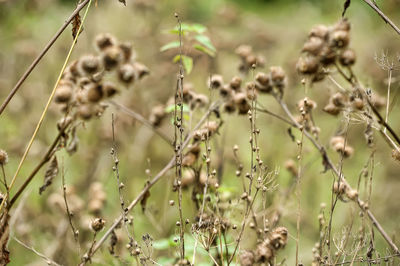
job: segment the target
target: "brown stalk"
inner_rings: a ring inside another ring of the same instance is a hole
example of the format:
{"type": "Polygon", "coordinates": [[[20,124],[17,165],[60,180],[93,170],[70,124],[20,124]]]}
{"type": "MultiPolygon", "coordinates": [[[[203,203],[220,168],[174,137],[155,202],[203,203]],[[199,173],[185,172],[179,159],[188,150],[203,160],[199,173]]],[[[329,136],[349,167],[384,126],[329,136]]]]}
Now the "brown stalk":
{"type": "Polygon", "coordinates": [[[40,61],[63,32],[72,21],[79,12],[88,4],[90,0],[84,0],[82,3],[78,4],[74,11],[72,13],[67,19],[61,27],[52,38],[46,45],[44,48],[28,68],[8,95],[7,97],[2,104],[0,108],[0,116],[4,110],[24,82],[30,74],[33,71],[40,61]]]}
{"type": "Polygon", "coordinates": [[[369,0],[363,0],[366,4],[370,6],[385,22],[385,23],[389,24],[400,36],[400,29],[381,11],[373,1],[369,0]]]}
{"type": "MultiPolygon", "coordinates": [[[[126,213],[130,212],[141,200],[146,194],[150,189],[153,186],[166,174],[168,170],[169,170],[175,166],[175,155],[170,160],[165,166],[152,180],[147,182],[145,186],[139,194],[129,205],[127,209],[126,213]]],[[[114,229],[118,226],[123,219],[121,214],[115,221],[101,238],[96,244],[90,251],[87,255],[90,259],[94,254],[101,246],[107,239],[111,234],[114,229]]],[[[204,115],[196,125],[193,130],[186,138],[182,145],[182,149],[187,146],[194,135],[194,131],[198,129],[208,117],[219,105],[219,103],[214,103],[204,115]]],[[[87,261],[83,261],[80,265],[85,265],[87,261]]]]}

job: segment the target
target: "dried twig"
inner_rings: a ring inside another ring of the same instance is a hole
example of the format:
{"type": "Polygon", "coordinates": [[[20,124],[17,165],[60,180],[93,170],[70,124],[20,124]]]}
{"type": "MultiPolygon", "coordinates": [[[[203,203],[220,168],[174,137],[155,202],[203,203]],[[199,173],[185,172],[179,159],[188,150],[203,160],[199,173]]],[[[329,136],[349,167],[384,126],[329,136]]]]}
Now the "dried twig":
{"type": "Polygon", "coordinates": [[[37,251],[32,247],[29,246],[21,241],[15,237],[13,237],[14,240],[21,245],[27,249],[33,252],[44,260],[45,260],[48,265],[61,266],[60,264],[59,264],[47,257],[43,254],[37,251]]]}
{"type": "Polygon", "coordinates": [[[395,24],[395,23],[390,20],[379,8],[373,1],[369,0],[363,0],[366,4],[370,6],[384,21],[388,24],[400,35],[400,30],[395,24]]]}

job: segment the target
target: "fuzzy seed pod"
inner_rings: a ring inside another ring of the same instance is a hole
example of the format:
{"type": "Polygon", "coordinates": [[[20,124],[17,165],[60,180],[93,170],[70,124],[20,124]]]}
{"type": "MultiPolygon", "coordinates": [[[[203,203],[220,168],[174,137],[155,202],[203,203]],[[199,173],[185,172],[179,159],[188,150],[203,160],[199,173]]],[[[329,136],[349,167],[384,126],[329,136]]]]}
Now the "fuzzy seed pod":
{"type": "Polygon", "coordinates": [[[83,89],[92,84],[92,81],[87,77],[80,77],[77,81],[77,85],[81,88],[83,89]]]}
{"type": "Polygon", "coordinates": [[[102,85],[101,84],[97,84],[93,83],[88,89],[87,94],[87,99],[91,102],[96,103],[94,102],[99,102],[102,98],[104,94],[102,85]]]}
{"type": "Polygon", "coordinates": [[[105,69],[109,71],[115,68],[119,65],[122,60],[122,54],[121,50],[117,47],[113,46],[109,46],[111,47],[106,48],[103,53],[102,55],[102,59],[105,69]]]}
{"type": "Polygon", "coordinates": [[[242,83],[242,79],[240,77],[236,76],[232,78],[229,84],[229,86],[230,86],[232,90],[237,91],[241,90],[240,89],[241,83],[242,83]]]}
{"type": "Polygon", "coordinates": [[[93,113],[93,111],[90,105],[86,104],[85,104],[78,106],[78,110],[77,113],[80,118],[84,120],[88,120],[92,117],[93,113]]]}
{"type": "Polygon", "coordinates": [[[347,189],[346,191],[346,195],[349,199],[354,200],[356,200],[358,197],[358,191],[354,189],[347,189]]]}
{"type": "Polygon", "coordinates": [[[100,51],[104,51],[107,47],[108,48],[112,46],[115,46],[117,42],[115,38],[111,34],[105,33],[104,34],[100,34],[97,36],[96,37],[95,42],[97,47],[100,51]]]}
{"type": "Polygon", "coordinates": [[[81,71],[87,75],[90,75],[96,73],[100,68],[100,62],[99,58],[93,55],[84,55],[79,61],[79,67],[81,71]]]}
{"type": "Polygon", "coordinates": [[[101,218],[97,218],[91,222],[91,228],[94,232],[98,232],[102,230],[103,229],[105,224],[105,220],[101,218]]]}
{"type": "Polygon", "coordinates": [[[221,75],[212,75],[209,79],[207,83],[210,88],[214,89],[218,89],[222,87],[223,83],[224,83],[223,78],[221,75]]]}
{"type": "Polygon", "coordinates": [[[317,37],[323,39],[323,40],[326,39],[329,33],[329,28],[327,26],[323,25],[315,25],[311,30],[309,34],[309,37],[317,37]]]}
{"type": "Polygon", "coordinates": [[[255,84],[257,90],[263,93],[268,93],[272,91],[272,89],[273,89],[270,75],[262,72],[258,72],[255,78],[256,81],[255,84]]]}
{"type": "Polygon", "coordinates": [[[166,116],[165,107],[162,105],[158,105],[154,107],[153,106],[149,119],[150,123],[155,127],[160,126],[161,123],[166,116]]]}
{"type": "Polygon", "coordinates": [[[199,156],[200,151],[200,147],[197,145],[193,145],[195,146],[190,147],[188,153],[183,157],[182,162],[182,166],[184,166],[189,167],[194,165],[194,164],[197,160],[199,156]]]}
{"type": "Polygon", "coordinates": [[[355,98],[354,100],[353,98],[352,105],[354,108],[359,110],[363,110],[364,106],[365,106],[364,103],[363,99],[359,98],[355,98]]]}
{"type": "Polygon", "coordinates": [[[251,68],[252,66],[257,64],[257,57],[255,55],[251,54],[252,55],[248,55],[245,59],[246,64],[248,68],[251,68]]]}
{"type": "Polygon", "coordinates": [[[191,169],[187,169],[183,171],[181,183],[182,188],[186,188],[194,183],[195,179],[195,174],[193,170],[191,169]]]}
{"type": "Polygon", "coordinates": [[[300,57],[296,65],[296,69],[297,69],[299,73],[304,74],[313,74],[317,72],[319,68],[319,62],[316,57],[312,56],[310,56],[303,58],[304,57],[300,57]]]}
{"type": "Polygon", "coordinates": [[[73,61],[68,67],[67,67],[65,71],[66,73],[70,73],[73,77],[77,78],[81,76],[81,74],[78,67],[79,63],[78,65],[78,60],[73,61]]]}
{"type": "Polygon", "coordinates": [[[344,158],[348,158],[352,156],[354,152],[354,150],[351,146],[347,145],[344,144],[346,143],[338,143],[334,145],[333,148],[335,151],[343,155],[344,158]]]}
{"type": "Polygon", "coordinates": [[[240,265],[243,266],[253,266],[255,263],[254,256],[253,252],[244,250],[240,253],[240,265]]]}
{"type": "Polygon", "coordinates": [[[116,95],[116,94],[120,92],[119,91],[115,85],[111,82],[104,82],[103,86],[103,90],[106,97],[112,97],[116,95]]]}
{"type": "Polygon", "coordinates": [[[246,93],[247,99],[251,101],[251,100],[255,100],[257,97],[257,92],[255,82],[247,82],[245,87],[246,89],[246,93]]]}
{"type": "Polygon", "coordinates": [[[345,97],[342,93],[338,92],[339,93],[335,93],[331,98],[331,102],[336,106],[339,107],[343,107],[345,105],[345,101],[346,101],[345,97]]]}
{"type": "Polygon", "coordinates": [[[345,18],[341,20],[334,25],[334,30],[337,31],[341,30],[344,31],[350,31],[351,27],[350,23],[349,22],[346,18],[345,18]]]}
{"type": "Polygon", "coordinates": [[[336,59],[336,53],[332,48],[328,46],[324,46],[319,53],[320,61],[321,63],[325,65],[329,65],[334,63],[336,59]]]}
{"type": "MultiPolygon", "coordinates": [[[[207,175],[203,170],[200,174],[199,181],[199,182],[203,187],[207,182],[207,175]]],[[[216,179],[211,177],[212,176],[209,176],[208,181],[208,186],[214,188],[216,187],[217,181],[216,179]]]]}
{"type": "Polygon", "coordinates": [[[331,44],[335,47],[339,48],[343,48],[347,46],[349,44],[350,40],[350,36],[348,31],[339,30],[333,32],[331,38],[331,44]]]}
{"type": "Polygon", "coordinates": [[[209,102],[209,100],[207,96],[203,94],[195,94],[193,98],[192,105],[191,103],[191,108],[193,109],[199,107],[197,108],[202,108],[206,106],[209,102]]]}
{"type": "Polygon", "coordinates": [[[318,54],[324,46],[325,43],[324,40],[318,37],[311,37],[304,45],[302,49],[302,52],[305,52],[314,55],[318,55],[318,54]]]}
{"type": "Polygon", "coordinates": [[[343,66],[350,66],[354,64],[356,60],[356,56],[354,50],[348,48],[348,49],[345,50],[340,54],[339,61],[343,66]]]}
{"type": "Polygon", "coordinates": [[[339,114],[340,112],[340,108],[333,104],[334,103],[330,103],[324,107],[323,110],[323,111],[327,112],[327,113],[335,116],[339,114]]]}
{"type": "Polygon", "coordinates": [[[345,193],[345,192],[347,188],[344,182],[340,182],[336,181],[333,186],[333,191],[335,194],[340,195],[344,193],[345,193]]]}
{"type": "Polygon", "coordinates": [[[251,107],[248,102],[247,99],[247,97],[245,93],[236,93],[233,98],[234,101],[238,108],[239,112],[239,114],[247,114],[251,107]]]}
{"type": "Polygon", "coordinates": [[[274,86],[278,87],[276,88],[280,88],[284,87],[285,79],[286,79],[286,75],[284,71],[281,67],[277,66],[273,66],[270,68],[271,80],[274,86]]]}
{"type": "Polygon", "coordinates": [[[133,66],[137,74],[139,79],[141,79],[145,76],[150,74],[150,72],[148,68],[144,65],[138,62],[134,62],[136,63],[133,63],[133,66]]]}
{"type": "Polygon", "coordinates": [[[340,136],[335,136],[331,138],[330,142],[330,146],[333,147],[338,144],[340,144],[344,145],[345,140],[344,137],[340,136]]]}
{"type": "Polygon", "coordinates": [[[121,49],[123,56],[123,58],[124,62],[128,62],[132,57],[132,44],[129,42],[119,43],[119,48],[121,49]]]}
{"type": "Polygon", "coordinates": [[[222,107],[224,112],[228,113],[232,113],[236,111],[236,107],[234,101],[232,100],[228,100],[230,101],[225,102],[222,107]]]}
{"type": "Polygon", "coordinates": [[[0,165],[4,165],[8,163],[8,156],[7,152],[1,149],[0,150],[0,165]]]}
{"type": "Polygon", "coordinates": [[[303,110],[308,113],[309,112],[317,107],[317,103],[315,101],[311,100],[307,97],[299,101],[297,105],[299,110],[303,110]]]}
{"type": "Polygon", "coordinates": [[[130,84],[134,82],[135,80],[135,69],[132,65],[128,63],[121,66],[120,67],[118,71],[118,76],[120,81],[126,84],[130,84]]]}
{"type": "Polygon", "coordinates": [[[233,90],[231,88],[228,84],[226,84],[221,87],[220,86],[219,92],[221,97],[226,98],[231,98],[232,94],[233,94],[233,90]]]}
{"type": "Polygon", "coordinates": [[[296,165],[295,161],[291,159],[290,159],[285,162],[284,167],[293,175],[291,176],[297,177],[298,175],[298,167],[296,165]]]}
{"type": "Polygon", "coordinates": [[[187,104],[191,102],[196,95],[197,94],[193,91],[194,89],[193,84],[191,83],[184,83],[182,90],[183,98],[183,102],[187,104]]]}
{"type": "Polygon", "coordinates": [[[248,45],[240,45],[240,46],[236,48],[235,53],[238,55],[242,58],[243,58],[243,59],[252,54],[252,47],[248,45]]]}
{"type": "Polygon", "coordinates": [[[69,102],[72,97],[73,90],[71,86],[65,85],[59,85],[56,90],[54,98],[56,103],[65,103],[69,102]]]}

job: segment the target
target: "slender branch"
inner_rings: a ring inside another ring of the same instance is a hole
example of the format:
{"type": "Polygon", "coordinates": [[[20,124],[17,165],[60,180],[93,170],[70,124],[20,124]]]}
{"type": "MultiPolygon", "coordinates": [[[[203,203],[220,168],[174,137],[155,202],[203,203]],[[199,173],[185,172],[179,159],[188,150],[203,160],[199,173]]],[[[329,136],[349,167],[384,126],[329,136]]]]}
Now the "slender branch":
{"type": "Polygon", "coordinates": [[[7,97],[2,104],[0,108],[0,116],[4,110],[18,90],[30,74],[33,71],[40,61],[59,37],[64,31],[78,13],[88,4],[90,0],[84,0],[82,3],[78,4],[74,11],[72,13],[67,19],[61,27],[47,44],[41,52],[35,59],[26,71],[18,81],[7,97]]]}
{"type": "Polygon", "coordinates": [[[384,21],[388,24],[400,35],[400,29],[379,9],[375,3],[370,0],[363,0],[366,4],[370,6],[384,21]]]}
{"type": "Polygon", "coordinates": [[[30,247],[26,244],[21,241],[15,237],[13,237],[14,240],[21,245],[27,249],[33,252],[44,260],[45,260],[48,265],[61,266],[61,265],[55,262],[41,253],[37,251],[32,247],[30,247]]]}
{"type": "MultiPolygon", "coordinates": [[[[304,130],[304,134],[320,152],[325,166],[331,169],[333,173],[341,179],[345,186],[351,188],[344,176],[335,166],[326,153],[325,148],[321,146],[307,130],[304,130]]],[[[400,254],[399,249],[377,220],[371,211],[365,208],[364,204],[365,203],[358,198],[356,201],[361,210],[366,212],[373,225],[374,225],[385,240],[388,244],[394,251],[396,254],[400,254]]],[[[294,118],[287,106],[279,97],[274,97],[277,101],[281,106],[281,107],[290,119],[296,126],[297,130],[301,128],[301,126],[294,118]]]]}
{"type": "MultiPolygon", "coordinates": [[[[146,185],[136,198],[131,202],[127,208],[127,213],[131,211],[140,201],[149,190],[153,186],[166,174],[168,170],[169,170],[175,166],[175,156],[173,156],[163,169],[150,181],[146,185]]],[[[123,219],[123,215],[120,215],[96,244],[91,251],[91,257],[96,252],[107,239],[111,234],[114,229],[118,226],[123,219]]],[[[198,129],[204,122],[211,113],[219,106],[219,102],[214,103],[199,121],[194,128],[192,132],[188,135],[183,143],[182,148],[184,148],[187,146],[194,135],[194,131],[198,129]]]]}

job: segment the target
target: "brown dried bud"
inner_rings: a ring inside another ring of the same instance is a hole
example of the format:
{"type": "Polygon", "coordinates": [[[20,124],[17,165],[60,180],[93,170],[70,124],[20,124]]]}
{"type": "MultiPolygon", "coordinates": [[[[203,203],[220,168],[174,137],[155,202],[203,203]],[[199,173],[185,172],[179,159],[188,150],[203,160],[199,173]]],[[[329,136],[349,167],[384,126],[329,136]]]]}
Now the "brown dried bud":
{"type": "Polygon", "coordinates": [[[336,106],[339,107],[343,107],[345,105],[345,101],[346,101],[345,97],[342,93],[338,92],[339,93],[335,93],[331,98],[332,103],[336,106]]]}
{"type": "Polygon", "coordinates": [[[263,93],[268,93],[272,91],[272,89],[273,89],[270,75],[267,74],[262,72],[258,72],[255,78],[256,82],[255,81],[256,89],[259,91],[263,93]]]}
{"type": "Polygon", "coordinates": [[[205,107],[209,102],[209,100],[207,96],[203,94],[194,94],[193,96],[192,105],[191,103],[191,108],[194,109],[198,107],[201,108],[205,107]]]}
{"type": "Polygon", "coordinates": [[[229,84],[232,90],[237,91],[241,90],[240,89],[241,83],[242,83],[242,79],[240,77],[236,76],[234,77],[233,77],[229,84]]]}
{"type": "Polygon", "coordinates": [[[329,31],[329,28],[327,26],[323,25],[315,25],[311,30],[309,34],[309,37],[318,37],[322,39],[326,39],[328,35],[329,31]]]}
{"type": "Polygon", "coordinates": [[[307,112],[307,113],[316,108],[317,107],[317,103],[315,101],[311,100],[307,97],[299,101],[297,105],[299,110],[303,110],[307,112]]]}
{"type": "Polygon", "coordinates": [[[331,37],[332,39],[331,41],[333,46],[336,47],[341,48],[345,47],[349,44],[350,40],[350,35],[348,31],[339,30],[333,32],[331,37]]]}
{"type": "Polygon", "coordinates": [[[232,95],[233,91],[230,86],[226,84],[227,85],[223,85],[219,90],[221,97],[226,98],[230,98],[232,95]]]}
{"type": "Polygon", "coordinates": [[[240,46],[236,48],[235,53],[241,57],[241,58],[245,58],[250,55],[252,54],[252,47],[248,45],[240,45],[240,46]]]}
{"type": "Polygon", "coordinates": [[[333,64],[335,62],[336,58],[336,53],[332,48],[328,46],[324,46],[319,53],[320,58],[320,62],[324,64],[325,65],[333,64]]]}
{"type": "Polygon", "coordinates": [[[356,55],[354,51],[354,50],[347,48],[349,49],[344,50],[340,55],[339,59],[340,63],[344,66],[350,66],[354,64],[356,60],[356,55]]]}
{"type": "Polygon", "coordinates": [[[294,160],[290,159],[288,160],[284,163],[284,167],[294,176],[297,176],[298,174],[298,169],[294,160]]]}
{"type": "Polygon", "coordinates": [[[67,85],[59,85],[56,90],[54,98],[56,103],[64,103],[69,102],[72,97],[72,87],[67,85]]]}
{"type": "Polygon", "coordinates": [[[132,44],[129,42],[119,43],[119,48],[120,48],[123,54],[123,56],[124,62],[128,62],[131,59],[132,55],[132,44]]]}
{"type": "Polygon", "coordinates": [[[100,61],[98,57],[93,55],[84,55],[79,61],[79,66],[83,73],[91,75],[92,74],[93,74],[99,70],[100,66],[100,61]]]}
{"type": "MultiPolygon", "coordinates": [[[[392,156],[395,160],[400,162],[400,151],[399,151],[395,149],[393,150],[392,151],[392,156]]],[[[1,155],[0,157],[1,159],[1,155]]]]}
{"type": "Polygon", "coordinates": [[[311,37],[304,45],[302,49],[302,53],[303,52],[309,53],[313,55],[318,55],[318,54],[324,46],[325,43],[324,40],[318,37],[311,37]]]}
{"type": "Polygon", "coordinates": [[[246,95],[248,100],[255,100],[257,97],[257,92],[255,82],[247,82],[246,85],[246,95]]]}
{"type": "Polygon", "coordinates": [[[319,62],[316,57],[310,56],[304,58],[302,57],[300,57],[296,65],[297,70],[302,74],[313,74],[317,72],[319,67],[319,62]]]}
{"type": "Polygon", "coordinates": [[[228,113],[232,113],[236,111],[236,107],[234,101],[232,100],[228,100],[230,101],[225,102],[222,107],[224,112],[228,113]]]}
{"type": "Polygon", "coordinates": [[[332,103],[328,103],[328,105],[326,105],[323,109],[323,111],[327,112],[327,113],[335,116],[339,114],[340,112],[340,108],[336,106],[332,103]]]}
{"type": "Polygon", "coordinates": [[[277,88],[284,86],[284,82],[285,82],[286,75],[284,71],[281,67],[277,66],[273,66],[270,68],[271,80],[274,86],[279,87],[277,88]]]}
{"type": "Polygon", "coordinates": [[[84,120],[88,120],[92,117],[93,113],[93,111],[90,105],[86,104],[85,104],[78,106],[78,110],[77,113],[80,118],[84,120]]]}
{"type": "Polygon", "coordinates": [[[254,258],[254,254],[250,251],[243,250],[240,255],[239,257],[240,261],[240,265],[243,266],[253,266],[255,263],[254,258]]]}
{"type": "Polygon", "coordinates": [[[118,76],[120,80],[121,81],[126,84],[129,84],[135,81],[135,69],[132,64],[131,64],[128,63],[121,66],[118,71],[118,76]]]}
{"type": "Polygon", "coordinates": [[[333,192],[336,194],[340,195],[344,193],[345,193],[347,187],[344,182],[340,182],[336,181],[333,186],[333,192]]]}
{"type": "Polygon", "coordinates": [[[346,195],[349,199],[354,200],[356,200],[358,197],[358,191],[354,189],[350,189],[350,188],[346,190],[346,195]]]}
{"type": "Polygon", "coordinates": [[[119,91],[115,85],[114,83],[110,82],[104,82],[103,85],[103,89],[106,97],[111,97],[117,94],[119,91]]]}
{"type": "Polygon", "coordinates": [[[101,218],[96,218],[96,219],[92,221],[91,226],[92,230],[96,232],[97,232],[101,231],[104,227],[105,223],[105,220],[101,218]]]}
{"type": "Polygon", "coordinates": [[[4,165],[8,163],[8,156],[7,152],[1,149],[0,150],[0,165],[4,165]]]}
{"type": "Polygon", "coordinates": [[[111,70],[115,68],[119,65],[122,60],[122,54],[121,50],[118,47],[112,46],[105,49],[103,55],[102,53],[102,58],[104,66],[106,70],[111,70]]]}
{"type": "Polygon", "coordinates": [[[352,105],[355,109],[362,110],[364,107],[364,103],[363,99],[359,98],[355,98],[354,100],[353,98],[352,105]]]}
{"type": "Polygon", "coordinates": [[[102,51],[107,48],[113,46],[115,46],[117,42],[115,38],[111,34],[105,33],[97,36],[95,40],[96,44],[100,51],[102,51]]]}
{"type": "Polygon", "coordinates": [[[233,98],[235,103],[237,106],[239,110],[239,114],[247,114],[251,107],[248,102],[247,99],[247,97],[245,93],[236,93],[233,98]]]}
{"type": "Polygon", "coordinates": [[[101,100],[103,96],[103,89],[101,84],[97,84],[93,83],[90,87],[87,92],[87,99],[91,102],[97,102],[101,100]]]}
{"type": "Polygon", "coordinates": [[[213,89],[218,89],[222,87],[223,83],[224,83],[223,78],[221,75],[213,75],[209,78],[208,82],[208,86],[213,89]]]}
{"type": "Polygon", "coordinates": [[[342,19],[334,25],[334,30],[337,31],[341,30],[344,31],[349,31],[351,28],[351,26],[349,22],[345,17],[344,19],[342,19]]]}
{"type": "Polygon", "coordinates": [[[145,65],[138,62],[134,62],[136,63],[133,63],[133,66],[139,78],[140,79],[141,79],[145,76],[151,73],[150,72],[149,70],[145,65]]]}

